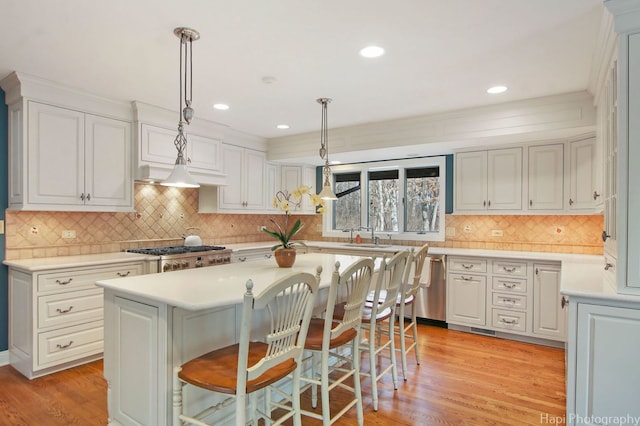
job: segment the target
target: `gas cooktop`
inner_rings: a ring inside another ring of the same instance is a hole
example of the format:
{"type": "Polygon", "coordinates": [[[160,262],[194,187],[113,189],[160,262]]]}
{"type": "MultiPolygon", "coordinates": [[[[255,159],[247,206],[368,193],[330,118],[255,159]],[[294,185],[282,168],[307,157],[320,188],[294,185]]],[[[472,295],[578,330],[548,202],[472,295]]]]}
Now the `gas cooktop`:
{"type": "Polygon", "coordinates": [[[212,251],[225,250],[225,247],[221,246],[214,246],[204,245],[202,246],[177,246],[159,247],[145,248],[129,249],[125,251],[129,252],[149,255],[160,256],[173,255],[180,254],[201,252],[212,251]]]}

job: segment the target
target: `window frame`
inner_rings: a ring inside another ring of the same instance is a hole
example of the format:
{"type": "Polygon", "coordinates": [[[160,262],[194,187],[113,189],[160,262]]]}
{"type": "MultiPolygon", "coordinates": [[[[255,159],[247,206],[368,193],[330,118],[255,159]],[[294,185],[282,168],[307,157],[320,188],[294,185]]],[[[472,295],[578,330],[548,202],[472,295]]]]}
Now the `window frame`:
{"type": "MultiPolygon", "coordinates": [[[[331,166],[332,172],[331,181],[335,189],[335,174],[359,172],[360,176],[361,194],[360,193],[361,212],[360,223],[367,227],[369,223],[369,181],[368,176],[369,172],[392,170],[398,170],[398,176],[399,186],[398,190],[399,222],[399,232],[376,231],[375,235],[379,237],[381,241],[388,241],[390,235],[392,240],[427,241],[445,241],[446,214],[445,210],[447,189],[446,184],[446,156],[425,157],[397,160],[337,165],[331,166]],[[440,225],[438,232],[417,233],[419,231],[405,232],[405,226],[406,219],[404,198],[406,193],[406,169],[422,168],[439,167],[440,197],[442,201],[439,205],[440,225]]],[[[345,238],[345,231],[332,229],[334,221],[334,205],[331,201],[327,206],[327,211],[323,220],[323,229],[322,236],[329,238],[345,238]]],[[[363,230],[358,232],[366,239],[370,235],[370,231],[363,230]]]]}

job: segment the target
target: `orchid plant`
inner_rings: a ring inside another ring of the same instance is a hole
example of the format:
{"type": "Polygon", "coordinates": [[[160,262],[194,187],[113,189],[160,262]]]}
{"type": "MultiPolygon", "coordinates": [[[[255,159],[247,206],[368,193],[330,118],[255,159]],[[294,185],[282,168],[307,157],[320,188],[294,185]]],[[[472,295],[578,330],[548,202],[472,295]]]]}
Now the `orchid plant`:
{"type": "Polygon", "coordinates": [[[279,248],[283,248],[287,249],[292,248],[296,244],[304,245],[304,242],[295,242],[290,240],[303,228],[302,221],[298,218],[291,228],[289,228],[289,218],[292,210],[300,208],[305,195],[309,197],[311,202],[318,213],[324,213],[326,210],[325,202],[318,195],[311,192],[311,187],[303,185],[290,192],[286,190],[277,191],[273,199],[273,207],[279,209],[285,213],[284,225],[279,224],[276,220],[270,219],[275,228],[271,230],[265,227],[262,228],[264,232],[276,239],[279,240],[279,244],[274,245],[270,250],[275,250],[279,248]]]}

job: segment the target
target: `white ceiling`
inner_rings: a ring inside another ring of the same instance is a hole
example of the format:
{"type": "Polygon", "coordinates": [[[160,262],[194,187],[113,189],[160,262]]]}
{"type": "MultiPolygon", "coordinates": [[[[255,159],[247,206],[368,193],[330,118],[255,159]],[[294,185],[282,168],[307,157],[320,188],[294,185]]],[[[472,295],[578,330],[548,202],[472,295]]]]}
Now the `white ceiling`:
{"type": "Polygon", "coordinates": [[[319,97],[334,98],[328,112],[330,128],[444,111],[587,89],[591,64],[602,13],[602,0],[436,0],[115,0],[101,1],[79,0],[0,0],[0,79],[15,70],[114,99],[126,101],[138,100],[177,111],[179,42],[172,29],[183,25],[200,31],[201,39],[194,43],[194,104],[196,116],[228,125],[236,130],[268,138],[320,130],[320,107],[315,100],[319,97]],[[387,54],[377,59],[364,59],[358,55],[359,49],[372,43],[385,47],[387,54]],[[503,95],[487,95],[486,88],[499,83],[510,87],[503,95]],[[232,106],[229,111],[216,111],[210,106],[219,101],[232,106]],[[282,122],[292,127],[285,131],[274,128],[282,122]],[[275,83],[264,84],[263,77],[274,77],[275,83]]]}

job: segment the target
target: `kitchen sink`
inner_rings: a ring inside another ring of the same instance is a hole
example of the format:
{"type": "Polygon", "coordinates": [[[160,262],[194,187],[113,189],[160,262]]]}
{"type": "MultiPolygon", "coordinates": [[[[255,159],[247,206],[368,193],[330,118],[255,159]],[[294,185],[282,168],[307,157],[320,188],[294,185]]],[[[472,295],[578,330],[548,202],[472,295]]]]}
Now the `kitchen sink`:
{"type": "Polygon", "coordinates": [[[392,246],[390,245],[379,244],[363,243],[346,243],[342,245],[346,247],[351,247],[358,248],[356,247],[365,248],[387,248],[392,246]]]}

